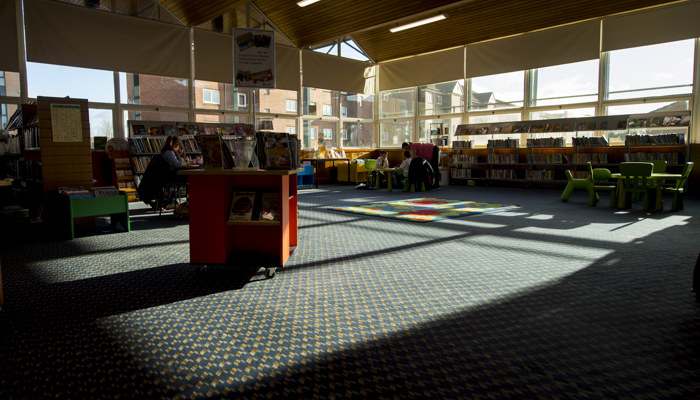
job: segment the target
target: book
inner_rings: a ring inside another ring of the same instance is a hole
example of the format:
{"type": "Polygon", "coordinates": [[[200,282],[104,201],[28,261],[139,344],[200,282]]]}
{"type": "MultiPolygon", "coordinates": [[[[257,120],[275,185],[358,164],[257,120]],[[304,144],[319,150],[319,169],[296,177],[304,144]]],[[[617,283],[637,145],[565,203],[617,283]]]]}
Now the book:
{"type": "Polygon", "coordinates": [[[279,221],[281,216],[281,211],[280,192],[263,192],[261,195],[261,203],[258,218],[261,221],[279,221]]]}
{"type": "Polygon", "coordinates": [[[223,169],[223,157],[221,143],[221,137],[217,135],[200,135],[195,137],[202,154],[203,165],[205,169],[223,169]]]}
{"type": "Polygon", "coordinates": [[[120,190],[113,186],[105,186],[103,187],[94,187],[89,190],[94,194],[95,197],[100,197],[115,196],[120,194],[120,190]]]}
{"type": "Polygon", "coordinates": [[[269,132],[265,132],[265,142],[266,164],[266,168],[269,170],[287,170],[292,169],[292,156],[290,152],[289,138],[286,132],[281,133],[269,132]]]}
{"type": "Polygon", "coordinates": [[[232,196],[228,219],[233,221],[238,220],[250,221],[252,219],[253,209],[255,202],[256,193],[253,191],[234,191],[232,196]]]}

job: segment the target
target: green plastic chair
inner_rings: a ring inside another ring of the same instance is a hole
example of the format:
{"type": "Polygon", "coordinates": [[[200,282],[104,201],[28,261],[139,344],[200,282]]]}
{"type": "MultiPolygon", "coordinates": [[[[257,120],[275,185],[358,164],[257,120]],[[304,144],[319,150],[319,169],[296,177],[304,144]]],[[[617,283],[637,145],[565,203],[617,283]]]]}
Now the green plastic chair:
{"type": "Polygon", "coordinates": [[[654,166],[653,169],[653,173],[665,173],[667,168],[667,161],[663,160],[655,160],[657,161],[653,161],[654,166]]]}
{"type": "Polygon", "coordinates": [[[671,211],[678,211],[683,209],[683,194],[685,190],[685,185],[692,169],[694,165],[694,162],[687,162],[682,172],[682,178],[676,181],[674,186],[666,187],[662,188],[664,193],[673,193],[673,198],[671,211]]]}
{"type": "Polygon", "coordinates": [[[620,190],[618,194],[622,203],[624,209],[631,207],[633,193],[643,196],[643,208],[648,211],[650,202],[650,191],[657,189],[652,179],[646,179],[652,175],[654,164],[651,162],[622,162],[620,166],[621,181],[619,186],[620,190]]]}
{"type": "Polygon", "coordinates": [[[610,205],[614,206],[616,199],[616,189],[614,185],[606,185],[599,181],[609,180],[611,173],[608,169],[602,168],[593,169],[589,161],[587,165],[589,173],[586,178],[574,178],[571,170],[566,170],[565,174],[567,178],[567,185],[562,193],[561,198],[561,202],[567,202],[574,190],[584,190],[589,194],[589,206],[596,206],[600,199],[597,190],[611,191],[611,196],[610,205]]]}
{"type": "Polygon", "coordinates": [[[376,159],[369,159],[365,160],[365,167],[367,170],[367,184],[370,185],[374,185],[374,175],[373,170],[375,169],[376,165],[376,159]]]}

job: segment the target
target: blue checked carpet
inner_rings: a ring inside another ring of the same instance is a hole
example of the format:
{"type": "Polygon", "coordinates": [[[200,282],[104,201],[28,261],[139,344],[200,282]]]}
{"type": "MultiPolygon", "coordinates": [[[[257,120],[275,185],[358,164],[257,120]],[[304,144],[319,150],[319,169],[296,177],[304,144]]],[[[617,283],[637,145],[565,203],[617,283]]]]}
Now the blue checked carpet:
{"type": "Polygon", "coordinates": [[[5,304],[0,315],[0,399],[76,398],[105,399],[504,399],[690,399],[700,393],[700,305],[689,289],[692,270],[698,255],[700,200],[688,196],[683,212],[645,213],[638,208],[623,212],[603,206],[589,207],[585,193],[562,204],[558,190],[442,186],[440,198],[517,204],[521,207],[425,224],[336,212],[327,208],[411,198],[409,193],[357,192],[352,187],[328,185],[299,193],[299,247],[273,279],[265,279],[255,271],[213,266],[204,272],[189,263],[187,222],[135,208],[132,214],[132,232],[110,232],[108,223],[81,230],[74,241],[52,240],[35,226],[13,226],[0,245],[5,304]]]}

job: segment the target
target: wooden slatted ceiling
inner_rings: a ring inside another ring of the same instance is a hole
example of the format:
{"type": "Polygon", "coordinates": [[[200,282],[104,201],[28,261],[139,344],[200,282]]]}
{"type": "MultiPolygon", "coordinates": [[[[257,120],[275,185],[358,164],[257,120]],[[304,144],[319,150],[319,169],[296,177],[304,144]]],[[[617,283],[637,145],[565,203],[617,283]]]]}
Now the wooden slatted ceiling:
{"type": "Polygon", "coordinates": [[[166,8],[180,20],[184,25],[191,26],[195,26],[204,23],[246,4],[251,0],[199,0],[195,1],[191,0],[159,0],[159,3],[166,8]]]}
{"type": "Polygon", "coordinates": [[[303,8],[298,6],[296,0],[158,0],[185,25],[194,26],[207,22],[217,16],[244,6],[250,2],[256,7],[296,46],[301,48],[351,36],[373,61],[385,61],[542,29],[550,27],[678,1],[672,0],[432,0],[379,0],[369,1],[347,0],[324,0],[303,8]],[[398,33],[390,33],[389,28],[397,24],[423,18],[429,15],[435,15],[440,11],[447,13],[449,19],[398,33]]]}

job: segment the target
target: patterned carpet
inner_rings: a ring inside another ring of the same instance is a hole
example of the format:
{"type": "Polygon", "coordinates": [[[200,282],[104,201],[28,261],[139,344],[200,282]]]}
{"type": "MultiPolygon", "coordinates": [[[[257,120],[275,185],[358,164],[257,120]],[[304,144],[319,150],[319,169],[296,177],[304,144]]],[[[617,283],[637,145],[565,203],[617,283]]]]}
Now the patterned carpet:
{"type": "Polygon", "coordinates": [[[432,198],[413,198],[391,201],[373,202],[369,204],[353,206],[335,207],[328,208],[333,210],[380,217],[391,218],[416,222],[428,222],[437,221],[449,218],[455,218],[517,206],[510,204],[497,204],[459,200],[452,200],[432,198]]]}
{"type": "Polygon", "coordinates": [[[160,217],[134,203],[131,232],[110,232],[107,221],[100,219],[96,228],[79,229],[76,240],[51,240],[42,226],[5,222],[0,254],[6,300],[0,318],[0,398],[181,399],[230,398],[253,399],[405,399],[557,399],[694,399],[700,391],[700,304],[689,287],[698,252],[700,200],[687,196],[683,212],[645,213],[638,204],[624,212],[604,206],[590,207],[584,192],[561,204],[559,190],[447,186],[429,195],[447,199],[519,204],[518,208],[422,224],[332,211],[327,208],[413,198],[415,193],[355,190],[349,186],[324,185],[299,192],[299,247],[276,277],[267,280],[258,271],[212,266],[206,271],[189,264],[187,223],[165,214],[160,217]]]}

